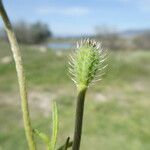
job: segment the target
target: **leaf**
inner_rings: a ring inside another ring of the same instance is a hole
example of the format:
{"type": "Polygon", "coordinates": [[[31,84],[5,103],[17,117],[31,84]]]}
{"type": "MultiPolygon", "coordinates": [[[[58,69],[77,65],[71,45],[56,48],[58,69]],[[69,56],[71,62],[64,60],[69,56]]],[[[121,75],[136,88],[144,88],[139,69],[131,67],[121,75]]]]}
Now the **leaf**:
{"type": "Polygon", "coordinates": [[[72,146],[73,142],[74,141],[69,142],[70,138],[71,137],[68,137],[64,145],[63,145],[56,150],[66,150],[70,147],[72,146]]]}
{"type": "Polygon", "coordinates": [[[69,136],[66,141],[65,146],[63,150],[67,150],[70,138],[69,136]]]}
{"type": "Polygon", "coordinates": [[[38,136],[47,146],[48,148],[50,144],[50,140],[49,137],[45,134],[36,129],[33,130],[33,131],[37,136],[38,134],[38,136]]]}
{"type": "Polygon", "coordinates": [[[57,138],[58,124],[58,117],[57,106],[56,102],[53,102],[52,115],[52,132],[51,145],[52,150],[54,150],[56,143],[57,138]]]}

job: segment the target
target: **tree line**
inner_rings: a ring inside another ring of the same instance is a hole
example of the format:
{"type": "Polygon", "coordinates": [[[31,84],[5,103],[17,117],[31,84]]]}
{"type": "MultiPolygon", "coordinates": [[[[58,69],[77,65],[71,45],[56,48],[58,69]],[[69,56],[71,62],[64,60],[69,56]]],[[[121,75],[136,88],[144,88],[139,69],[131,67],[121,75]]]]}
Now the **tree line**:
{"type": "MultiPolygon", "coordinates": [[[[30,24],[23,21],[20,21],[14,24],[13,25],[14,31],[16,35],[17,39],[19,43],[28,44],[39,44],[45,42],[47,39],[52,37],[52,33],[48,26],[46,26],[48,25],[41,22],[37,22],[33,23],[30,24]]],[[[3,30],[2,28],[0,33],[1,38],[6,39],[7,39],[7,37],[4,31],[4,28],[3,30]]]]}
{"type": "Polygon", "coordinates": [[[137,49],[146,50],[150,50],[150,30],[146,30],[139,33],[138,34],[138,30],[136,34],[131,35],[128,33],[129,35],[123,35],[119,32],[113,28],[107,27],[98,27],[95,29],[95,33],[94,38],[98,39],[96,40],[102,41],[104,47],[107,47],[108,49],[115,50],[139,50],[137,49]]]}

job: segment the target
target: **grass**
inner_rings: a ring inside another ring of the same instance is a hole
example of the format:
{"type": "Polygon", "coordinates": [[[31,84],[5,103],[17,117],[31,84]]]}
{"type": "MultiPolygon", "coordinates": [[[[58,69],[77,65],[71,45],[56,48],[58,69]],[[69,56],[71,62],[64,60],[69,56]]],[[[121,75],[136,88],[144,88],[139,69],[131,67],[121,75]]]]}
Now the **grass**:
{"type": "MultiPolygon", "coordinates": [[[[85,112],[83,132],[83,137],[81,145],[81,149],[85,150],[96,150],[100,149],[107,150],[150,150],[150,103],[149,99],[150,95],[149,89],[150,81],[150,72],[149,68],[150,64],[150,51],[144,51],[128,51],[110,52],[108,61],[109,65],[102,81],[90,88],[86,100],[85,112]]],[[[67,74],[68,52],[66,51],[61,54],[58,50],[57,52],[50,50],[44,53],[38,49],[26,46],[22,46],[23,57],[30,93],[30,106],[32,110],[32,118],[34,127],[49,134],[49,127],[51,126],[50,105],[45,104],[46,101],[53,99],[57,101],[58,105],[60,123],[58,145],[63,144],[68,135],[72,137],[73,131],[73,123],[74,119],[73,117],[75,109],[75,97],[76,93],[68,75],[67,74]],[[41,98],[38,99],[39,94],[41,98]]],[[[7,56],[11,55],[8,44],[0,41],[0,124],[0,150],[10,150],[14,149],[19,150],[23,150],[27,149],[23,128],[20,105],[20,100],[18,96],[18,88],[15,70],[13,60],[9,63],[2,63],[1,59],[7,56]]],[[[39,144],[39,149],[43,148],[42,143],[39,144]]],[[[36,141],[40,141],[37,137],[36,141]]]]}

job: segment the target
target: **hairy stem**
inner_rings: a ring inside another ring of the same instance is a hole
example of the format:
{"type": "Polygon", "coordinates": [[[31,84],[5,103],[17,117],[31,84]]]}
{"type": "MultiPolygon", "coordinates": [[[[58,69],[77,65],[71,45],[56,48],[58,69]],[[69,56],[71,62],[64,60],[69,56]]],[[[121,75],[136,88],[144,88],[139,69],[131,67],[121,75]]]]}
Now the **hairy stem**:
{"type": "Polygon", "coordinates": [[[11,48],[13,55],[16,67],[17,74],[18,78],[19,87],[20,91],[22,109],[24,125],[25,129],[26,136],[28,143],[29,149],[31,150],[35,150],[35,144],[34,140],[33,135],[31,124],[29,114],[28,102],[27,97],[26,85],[24,72],[23,69],[21,54],[19,46],[17,42],[16,37],[12,28],[11,24],[4,7],[2,1],[3,0],[0,0],[0,14],[3,20],[8,37],[11,47],[11,48]]]}
{"type": "Polygon", "coordinates": [[[72,150],[79,150],[80,146],[80,145],[82,130],[83,115],[84,111],[84,104],[86,91],[87,89],[85,88],[81,90],[80,90],[78,94],[77,100],[76,111],[75,122],[74,137],[72,150]]]}

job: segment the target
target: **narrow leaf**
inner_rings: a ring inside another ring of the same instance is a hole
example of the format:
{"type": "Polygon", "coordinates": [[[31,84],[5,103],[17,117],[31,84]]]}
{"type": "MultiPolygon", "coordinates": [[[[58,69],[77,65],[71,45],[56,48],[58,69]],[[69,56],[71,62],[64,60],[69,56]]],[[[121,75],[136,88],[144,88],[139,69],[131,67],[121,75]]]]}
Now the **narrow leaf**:
{"type": "Polygon", "coordinates": [[[50,140],[48,136],[45,134],[36,129],[33,130],[33,131],[44,143],[48,146],[50,144],[50,140]]]}
{"type": "Polygon", "coordinates": [[[66,150],[71,147],[72,147],[73,143],[73,141],[69,142],[70,138],[71,137],[68,137],[65,144],[58,148],[57,150],[66,150]]]}
{"type": "Polygon", "coordinates": [[[67,150],[70,138],[69,136],[66,141],[65,146],[63,150],[67,150]]]}
{"type": "Polygon", "coordinates": [[[54,101],[53,103],[52,114],[52,132],[51,145],[52,150],[54,150],[56,143],[57,138],[58,124],[58,118],[57,109],[57,105],[54,101]]]}

